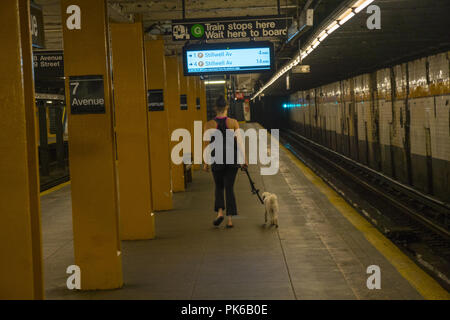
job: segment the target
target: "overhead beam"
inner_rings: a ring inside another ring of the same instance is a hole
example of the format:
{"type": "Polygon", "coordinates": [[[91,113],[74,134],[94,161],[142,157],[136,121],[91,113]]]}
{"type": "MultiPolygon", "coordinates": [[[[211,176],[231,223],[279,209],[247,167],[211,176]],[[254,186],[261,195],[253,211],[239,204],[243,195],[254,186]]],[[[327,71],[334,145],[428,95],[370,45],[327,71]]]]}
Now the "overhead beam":
{"type": "MultiPolygon", "coordinates": [[[[249,6],[244,8],[242,7],[227,7],[195,8],[188,8],[189,16],[196,13],[202,13],[206,16],[212,16],[212,11],[217,12],[232,12],[234,11],[239,12],[238,16],[242,16],[243,9],[245,9],[246,13],[249,11],[257,11],[255,10],[264,11],[270,11],[270,14],[277,14],[278,10],[278,6],[249,6]]],[[[177,12],[177,14],[182,13],[183,9],[182,8],[169,10],[162,8],[159,10],[155,10],[154,8],[145,6],[138,7],[136,6],[134,7],[128,6],[123,8],[123,13],[148,13],[152,15],[160,15],[164,13],[169,14],[173,17],[177,12]]],[[[296,8],[296,5],[281,5],[279,9],[292,9],[296,8]]]]}
{"type": "Polygon", "coordinates": [[[108,6],[110,10],[109,11],[109,19],[115,22],[133,22],[134,18],[132,14],[128,13],[124,13],[122,7],[119,3],[110,3],[108,6]]]}

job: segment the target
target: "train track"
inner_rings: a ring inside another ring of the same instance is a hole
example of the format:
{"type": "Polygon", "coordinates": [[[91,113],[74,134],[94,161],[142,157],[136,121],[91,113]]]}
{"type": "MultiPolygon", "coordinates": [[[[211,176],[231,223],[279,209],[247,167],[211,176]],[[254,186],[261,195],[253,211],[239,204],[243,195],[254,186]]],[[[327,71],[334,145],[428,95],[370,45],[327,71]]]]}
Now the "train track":
{"type": "Polygon", "coordinates": [[[384,234],[449,290],[450,282],[450,205],[422,193],[349,158],[300,135],[292,130],[280,130],[280,141],[296,156],[338,192],[384,234]]]}

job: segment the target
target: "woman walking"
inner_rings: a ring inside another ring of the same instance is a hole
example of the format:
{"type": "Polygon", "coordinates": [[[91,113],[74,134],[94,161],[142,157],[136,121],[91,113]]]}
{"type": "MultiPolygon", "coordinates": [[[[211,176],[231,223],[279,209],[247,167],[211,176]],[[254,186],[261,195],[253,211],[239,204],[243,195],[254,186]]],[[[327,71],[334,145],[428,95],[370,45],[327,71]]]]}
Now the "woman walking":
{"type": "MultiPolygon", "coordinates": [[[[211,165],[211,169],[215,184],[215,196],[214,209],[217,214],[216,218],[213,222],[214,226],[219,226],[224,219],[224,210],[228,218],[226,228],[233,228],[232,216],[237,215],[236,199],[234,193],[234,183],[239,167],[248,165],[245,159],[245,152],[243,152],[242,141],[239,130],[238,121],[227,116],[229,107],[224,97],[220,95],[216,101],[215,109],[216,113],[216,117],[205,124],[204,128],[205,132],[210,129],[216,129],[221,132],[223,139],[222,153],[223,161],[215,159],[211,165]],[[234,130],[235,136],[230,144],[226,142],[226,129],[234,130]],[[238,156],[238,147],[244,159],[244,164],[240,165],[237,160],[238,156]],[[234,156],[233,162],[229,163],[226,153],[233,152],[234,156]]],[[[206,171],[210,170],[208,164],[204,164],[203,169],[206,171]]],[[[210,143],[214,142],[215,137],[212,137],[210,143]]],[[[215,152],[212,152],[211,156],[215,157],[215,152]]]]}

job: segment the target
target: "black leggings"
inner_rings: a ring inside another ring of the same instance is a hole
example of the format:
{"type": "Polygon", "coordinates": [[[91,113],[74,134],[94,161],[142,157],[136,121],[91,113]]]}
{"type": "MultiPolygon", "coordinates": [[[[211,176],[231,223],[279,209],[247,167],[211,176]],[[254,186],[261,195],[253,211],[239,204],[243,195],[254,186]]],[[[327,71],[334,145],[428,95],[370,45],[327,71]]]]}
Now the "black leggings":
{"type": "Polygon", "coordinates": [[[221,168],[221,170],[214,170],[212,171],[215,183],[215,210],[217,213],[219,209],[225,210],[224,191],[225,189],[226,197],[226,216],[237,215],[236,201],[233,188],[238,168],[233,166],[226,166],[225,168],[221,168]]]}

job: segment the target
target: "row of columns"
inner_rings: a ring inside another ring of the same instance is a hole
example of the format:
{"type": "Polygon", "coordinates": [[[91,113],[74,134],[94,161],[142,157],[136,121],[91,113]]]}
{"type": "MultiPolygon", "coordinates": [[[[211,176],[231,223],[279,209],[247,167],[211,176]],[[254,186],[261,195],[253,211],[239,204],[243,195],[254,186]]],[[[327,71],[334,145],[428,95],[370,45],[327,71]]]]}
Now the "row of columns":
{"type": "MultiPolygon", "coordinates": [[[[193,120],[206,121],[206,94],[204,84],[197,78],[184,76],[180,57],[165,55],[163,40],[144,41],[142,23],[108,23],[107,0],[61,0],[65,66],[66,96],[68,107],[78,87],[73,81],[87,81],[92,78],[103,84],[104,109],[78,114],[69,111],[68,124],[72,203],[72,212],[75,264],[81,269],[81,290],[120,288],[123,284],[121,240],[154,239],[155,235],[154,211],[172,209],[172,192],[184,191],[185,187],[183,165],[175,165],[170,158],[170,152],[175,142],[170,141],[171,131],[180,128],[188,129],[193,134],[193,120]],[[165,105],[155,109],[149,102],[147,95],[161,94],[165,105]],[[187,109],[181,106],[185,99],[187,103],[187,109]]],[[[42,263],[38,167],[31,43],[29,28],[29,0],[10,0],[3,6],[0,15],[0,34],[4,47],[0,52],[1,69],[0,76],[0,110],[5,117],[0,117],[0,215],[0,252],[2,259],[0,266],[0,298],[39,299],[44,298],[42,263]]]]}

